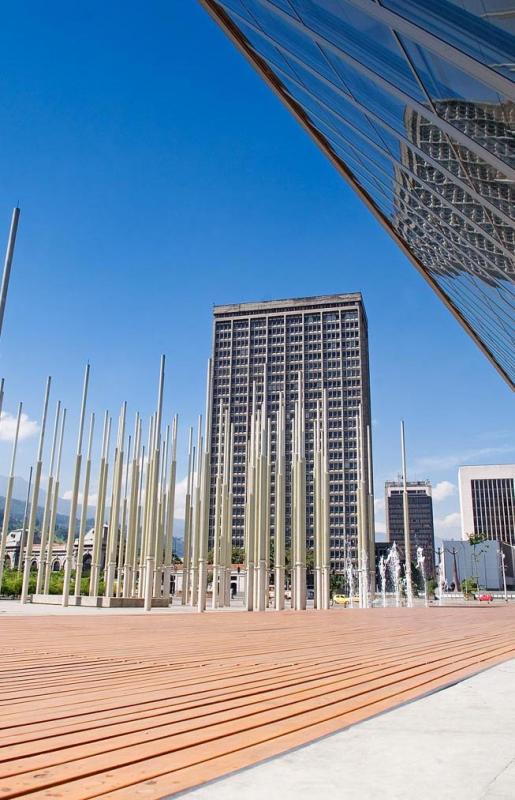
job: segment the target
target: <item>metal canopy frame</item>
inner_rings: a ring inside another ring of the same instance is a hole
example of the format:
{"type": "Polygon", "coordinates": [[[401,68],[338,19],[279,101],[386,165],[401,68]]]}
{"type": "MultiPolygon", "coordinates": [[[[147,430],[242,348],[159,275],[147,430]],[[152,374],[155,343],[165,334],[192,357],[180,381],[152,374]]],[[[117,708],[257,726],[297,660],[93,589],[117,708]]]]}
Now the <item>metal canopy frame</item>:
{"type": "Polygon", "coordinates": [[[352,172],[336,154],[327,140],[312,124],[303,108],[289,94],[277,76],[262,57],[257,54],[248,40],[219,3],[215,0],[199,0],[200,3],[243,55],[248,59],[260,76],[286,106],[304,129],[311,137],[341,175],[375,216],[432,289],[490,362],[510,388],[515,392],[515,383],[488,347],[477,334],[447,294],[427,271],[423,264],[394,229],[390,221],[377,206],[369,194],[360,184],[352,172]]]}

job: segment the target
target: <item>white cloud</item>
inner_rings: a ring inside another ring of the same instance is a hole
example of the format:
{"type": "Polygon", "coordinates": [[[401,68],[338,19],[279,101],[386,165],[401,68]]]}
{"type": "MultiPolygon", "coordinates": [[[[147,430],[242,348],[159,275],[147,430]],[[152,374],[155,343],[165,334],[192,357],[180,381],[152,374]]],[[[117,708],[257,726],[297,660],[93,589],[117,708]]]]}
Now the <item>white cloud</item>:
{"type": "Polygon", "coordinates": [[[174,518],[185,520],[185,504],[187,484],[187,475],[184,478],[176,483],[175,495],[174,518]]]}
{"type": "MultiPolygon", "coordinates": [[[[15,437],[17,418],[18,417],[6,411],[0,414],[0,441],[13,442],[15,437]]],[[[39,426],[36,421],[29,419],[28,414],[22,413],[20,418],[19,441],[35,436],[39,431],[39,426]]]]}
{"type": "Polygon", "coordinates": [[[458,512],[452,512],[444,517],[435,519],[435,532],[442,537],[448,536],[450,532],[457,535],[461,530],[461,514],[458,512]]]}
{"type": "Polygon", "coordinates": [[[386,533],[386,523],[382,521],[377,521],[376,519],[375,524],[375,529],[376,533],[386,533]]]}
{"type": "Polygon", "coordinates": [[[455,485],[449,481],[444,480],[436,484],[433,489],[432,492],[433,499],[436,503],[441,502],[447,498],[452,496],[456,493],[457,489],[455,485]]]}
{"type": "MultiPolygon", "coordinates": [[[[98,499],[98,494],[88,494],[88,507],[96,507],[98,499]]],[[[62,495],[62,499],[69,501],[73,500],[72,499],[73,491],[72,489],[65,491],[62,495]]],[[[79,491],[78,496],[78,503],[82,505],[83,499],[83,492],[79,491]]]]}
{"type": "Polygon", "coordinates": [[[376,498],[374,501],[374,507],[375,511],[381,511],[385,509],[385,503],[384,498],[376,498]]]}
{"type": "Polygon", "coordinates": [[[481,448],[474,450],[463,451],[459,453],[449,454],[440,456],[424,457],[416,459],[415,463],[415,467],[418,472],[424,471],[452,469],[467,464],[471,464],[495,456],[513,453],[515,449],[514,445],[502,445],[504,446],[481,448]]]}

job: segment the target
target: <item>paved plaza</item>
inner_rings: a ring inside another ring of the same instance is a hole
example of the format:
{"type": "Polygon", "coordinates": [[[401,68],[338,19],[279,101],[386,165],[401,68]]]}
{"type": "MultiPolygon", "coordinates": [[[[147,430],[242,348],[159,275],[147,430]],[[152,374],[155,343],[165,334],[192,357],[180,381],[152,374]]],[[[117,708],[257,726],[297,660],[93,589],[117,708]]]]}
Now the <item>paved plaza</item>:
{"type": "Polygon", "coordinates": [[[63,800],[160,798],[188,792],[196,798],[313,797],[383,798],[464,796],[500,800],[513,756],[513,660],[515,656],[515,607],[510,605],[445,608],[342,610],[319,612],[181,614],[156,611],[150,613],[14,613],[0,614],[3,654],[0,699],[2,714],[0,781],[2,797],[63,800]],[[479,672],[473,680],[433,694],[479,672]],[[470,769],[463,767],[463,754],[469,752],[470,769]],[[459,775],[463,792],[455,790],[459,775]]]}
{"type": "Polygon", "coordinates": [[[469,800],[514,800],[515,790],[515,660],[511,660],[456,684],[310,744],[181,795],[189,800],[260,800],[264,797],[285,800],[301,800],[305,798],[353,800],[407,800],[433,798],[452,800],[465,797],[469,800]]]}

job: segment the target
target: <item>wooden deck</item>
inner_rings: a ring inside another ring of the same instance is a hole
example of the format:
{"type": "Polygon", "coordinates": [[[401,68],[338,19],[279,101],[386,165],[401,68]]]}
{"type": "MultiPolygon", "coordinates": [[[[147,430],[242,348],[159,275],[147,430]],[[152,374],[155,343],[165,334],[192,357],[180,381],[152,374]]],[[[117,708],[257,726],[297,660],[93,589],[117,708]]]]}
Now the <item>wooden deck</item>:
{"type": "Polygon", "coordinates": [[[124,800],[162,798],[337,730],[515,655],[515,607],[343,610],[324,612],[247,614],[243,613],[119,615],[112,614],[9,617],[0,619],[1,650],[0,675],[0,797],[75,800],[97,797],[124,800]]]}

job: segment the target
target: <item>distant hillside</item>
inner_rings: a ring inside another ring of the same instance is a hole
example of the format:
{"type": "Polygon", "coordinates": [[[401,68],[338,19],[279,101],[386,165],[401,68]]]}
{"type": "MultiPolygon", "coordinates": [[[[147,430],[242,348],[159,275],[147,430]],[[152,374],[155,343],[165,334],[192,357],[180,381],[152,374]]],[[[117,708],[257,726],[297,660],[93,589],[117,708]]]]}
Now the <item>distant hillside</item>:
{"type": "MultiPolygon", "coordinates": [[[[21,477],[16,476],[14,482],[13,493],[13,497],[25,504],[28,488],[28,481],[21,477]]],[[[70,509],[70,501],[62,498],[58,499],[57,509],[60,514],[69,515],[70,509]]],[[[4,498],[7,490],[8,477],[0,475],[0,495],[4,498]]],[[[41,488],[38,500],[43,507],[46,500],[46,492],[41,488]]],[[[94,513],[94,508],[91,508],[87,510],[94,513]]]]}
{"type": "MultiPolygon", "coordinates": [[[[22,527],[25,510],[26,501],[13,498],[11,502],[9,530],[14,530],[22,527]]],[[[183,556],[184,520],[175,519],[173,531],[173,550],[177,555],[183,556]]],[[[57,513],[56,518],[56,538],[65,541],[67,536],[69,521],[69,515],[65,513],[57,513]]],[[[38,540],[38,533],[42,522],[44,511],[44,507],[39,505],[37,510],[36,523],[36,543],[38,540]]],[[[3,525],[3,517],[5,505],[5,496],[0,496],[0,533],[3,525]]],[[[90,516],[87,522],[87,528],[93,527],[94,523],[94,517],[90,516]]],[[[79,521],[81,511],[79,506],[76,529],[78,533],[79,521]]],[[[106,509],[106,517],[108,517],[109,509],[106,509]]]]}
{"type": "MultiPolygon", "coordinates": [[[[22,527],[24,516],[26,502],[13,498],[11,502],[9,530],[14,530],[22,527]]],[[[69,516],[65,514],[59,513],[56,516],[56,538],[65,540],[67,536],[69,520],[69,516]]],[[[43,506],[38,506],[36,518],[36,542],[37,540],[37,534],[41,526],[44,510],[43,506]]],[[[0,525],[3,525],[3,519],[5,504],[5,497],[0,496],[0,525]]],[[[88,519],[88,526],[92,527],[93,523],[93,519],[88,519]]],[[[77,529],[79,524],[77,521],[77,529]]]]}

